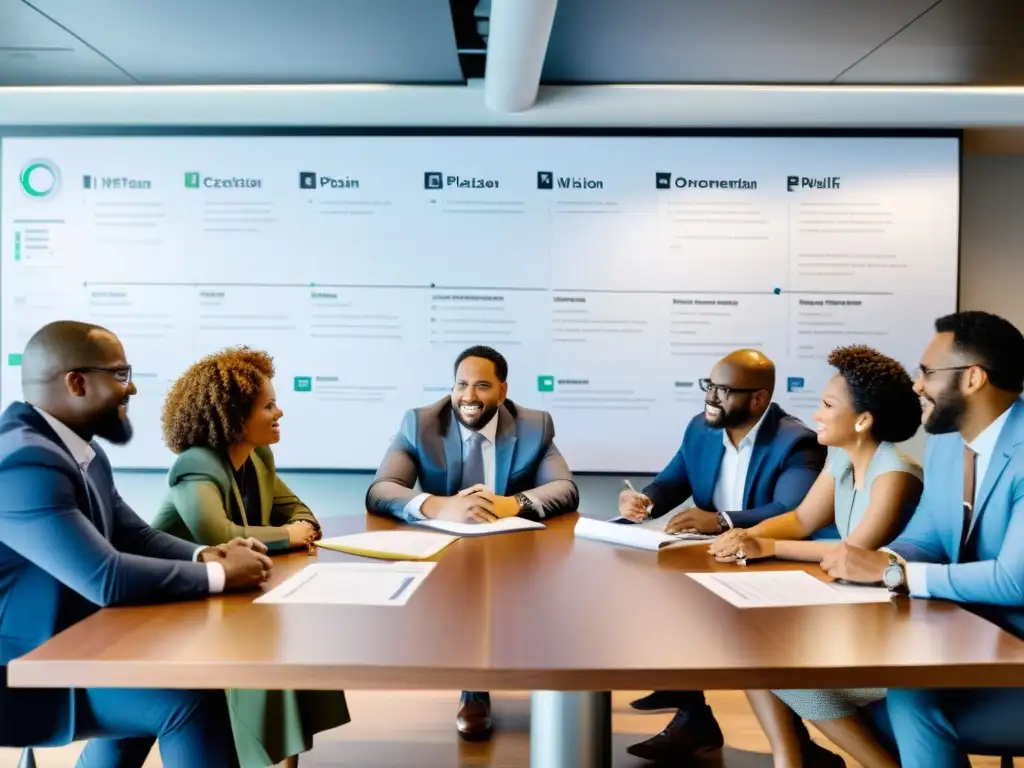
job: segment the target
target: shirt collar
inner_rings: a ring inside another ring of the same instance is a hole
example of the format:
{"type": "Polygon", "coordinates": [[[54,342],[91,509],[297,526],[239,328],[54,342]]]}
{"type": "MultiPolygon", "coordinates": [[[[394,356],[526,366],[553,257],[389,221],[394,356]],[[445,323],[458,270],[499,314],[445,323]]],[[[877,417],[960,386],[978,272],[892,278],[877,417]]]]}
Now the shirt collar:
{"type": "Polygon", "coordinates": [[[1011,408],[1008,408],[977,436],[974,440],[967,444],[979,457],[984,456],[991,456],[994,452],[996,444],[1003,428],[1009,416],[1011,408]]]}
{"type": "MultiPolygon", "coordinates": [[[[496,439],[496,433],[498,421],[498,413],[497,410],[490,420],[480,429],[475,431],[484,437],[489,443],[494,444],[496,439]]],[[[462,440],[464,443],[474,431],[466,426],[460,421],[458,423],[462,440]]]]}
{"type": "MultiPolygon", "coordinates": [[[[757,435],[763,423],[764,419],[767,414],[767,409],[755,424],[735,448],[737,452],[748,446],[753,446],[756,440],[757,435]]],[[[733,447],[728,434],[728,430],[722,429],[722,435],[723,445],[728,449],[732,449],[733,447]]]]}
{"type": "Polygon", "coordinates": [[[37,407],[32,407],[40,414],[64,444],[83,471],[87,471],[90,464],[96,456],[94,448],[86,441],[62,422],[47,412],[37,407]]]}

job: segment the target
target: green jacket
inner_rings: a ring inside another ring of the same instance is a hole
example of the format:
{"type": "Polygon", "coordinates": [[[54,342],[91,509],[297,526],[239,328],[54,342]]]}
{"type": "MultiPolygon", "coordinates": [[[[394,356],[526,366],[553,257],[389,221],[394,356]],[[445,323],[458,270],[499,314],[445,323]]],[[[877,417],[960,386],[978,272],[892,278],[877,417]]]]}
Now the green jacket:
{"type": "Polygon", "coordinates": [[[152,524],[156,528],[197,544],[214,546],[238,537],[253,537],[265,543],[271,552],[289,549],[288,532],[282,526],[299,521],[307,521],[319,529],[318,520],[276,474],[273,454],[268,447],[256,448],[251,456],[260,488],[261,520],[246,520],[240,491],[228,460],[208,447],[193,447],[180,454],[168,474],[168,493],[152,524]]]}
{"type": "MultiPolygon", "coordinates": [[[[240,536],[253,537],[265,542],[271,552],[288,550],[288,533],[282,526],[295,521],[305,520],[320,528],[315,516],[276,475],[273,455],[269,448],[257,448],[251,455],[260,491],[261,517],[259,521],[246,520],[241,495],[228,460],[211,449],[198,447],[186,450],[178,457],[168,475],[169,491],[151,526],[198,544],[214,546],[240,536]]],[[[314,735],[340,726],[351,720],[343,691],[269,691],[245,689],[226,691],[236,748],[241,768],[265,768],[312,748],[314,735]]],[[[258,674],[252,682],[259,684],[258,674]]]]}

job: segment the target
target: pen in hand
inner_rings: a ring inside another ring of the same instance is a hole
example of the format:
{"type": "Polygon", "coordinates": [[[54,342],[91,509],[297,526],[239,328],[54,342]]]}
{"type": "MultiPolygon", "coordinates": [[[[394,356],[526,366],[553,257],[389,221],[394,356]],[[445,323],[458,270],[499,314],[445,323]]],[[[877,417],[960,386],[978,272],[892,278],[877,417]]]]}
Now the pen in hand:
{"type": "MultiPolygon", "coordinates": [[[[628,478],[623,480],[625,487],[637,496],[641,498],[646,498],[635,489],[628,478]]],[[[646,516],[649,517],[654,504],[649,502],[645,507],[646,516]]]]}

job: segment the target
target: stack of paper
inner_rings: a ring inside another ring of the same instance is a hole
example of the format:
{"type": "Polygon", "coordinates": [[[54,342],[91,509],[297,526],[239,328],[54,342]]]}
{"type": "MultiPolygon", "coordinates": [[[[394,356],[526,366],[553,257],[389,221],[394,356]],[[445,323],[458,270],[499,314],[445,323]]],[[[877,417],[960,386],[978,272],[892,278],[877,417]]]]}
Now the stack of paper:
{"type": "Polygon", "coordinates": [[[253,603],[270,604],[354,605],[379,606],[404,606],[434,568],[435,563],[397,563],[385,564],[363,563],[317,563],[306,567],[269,592],[255,599],[253,603]]]}
{"type": "Polygon", "coordinates": [[[418,561],[432,557],[457,540],[456,536],[410,530],[392,530],[360,533],[323,539],[315,542],[316,546],[360,556],[391,560],[418,561]]]}
{"type": "Polygon", "coordinates": [[[705,543],[716,537],[712,535],[694,534],[667,534],[663,531],[636,524],[629,524],[595,520],[590,518],[580,517],[576,524],[574,532],[577,537],[584,538],[649,550],[656,551],[667,547],[705,543]]]}
{"type": "Polygon", "coordinates": [[[547,528],[541,523],[518,517],[508,517],[499,519],[491,523],[464,523],[439,520],[428,520],[418,521],[412,524],[427,527],[463,537],[470,537],[531,530],[541,530],[547,528]]]}

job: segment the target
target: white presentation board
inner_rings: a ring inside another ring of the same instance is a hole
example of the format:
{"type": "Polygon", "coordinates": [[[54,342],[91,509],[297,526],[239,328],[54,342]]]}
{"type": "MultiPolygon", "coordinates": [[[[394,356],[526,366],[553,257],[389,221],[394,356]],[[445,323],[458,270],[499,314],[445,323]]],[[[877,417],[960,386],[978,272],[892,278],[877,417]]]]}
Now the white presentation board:
{"type": "Polygon", "coordinates": [[[265,349],[275,357],[283,437],[275,451],[281,468],[375,469],[406,409],[434,401],[451,390],[453,360],[467,345],[491,344],[510,361],[509,396],[519,404],[551,411],[559,445],[574,471],[656,472],[667,463],[703,397],[697,383],[719,357],[739,347],[759,348],[778,363],[777,402],[807,421],[829,372],[825,356],[838,344],[869,343],[913,368],[938,316],[956,310],[959,214],[959,137],[544,136],[9,136],[1,142],[0,396],[5,404],[20,397],[19,354],[29,336],[48,320],[68,318],[99,323],[122,337],[139,391],[131,406],[136,440],[109,453],[117,468],[166,468],[174,458],[161,441],[159,415],[168,384],[199,356],[237,343],[265,349]]]}

